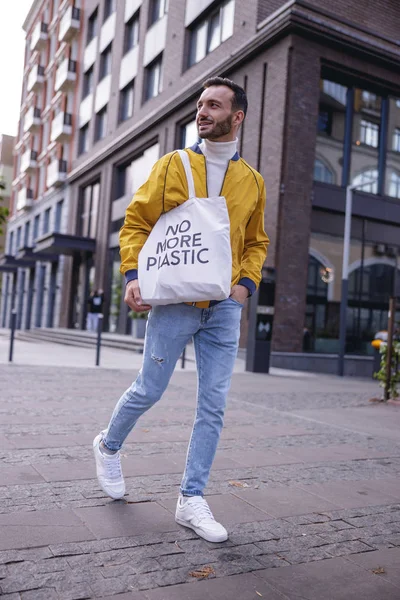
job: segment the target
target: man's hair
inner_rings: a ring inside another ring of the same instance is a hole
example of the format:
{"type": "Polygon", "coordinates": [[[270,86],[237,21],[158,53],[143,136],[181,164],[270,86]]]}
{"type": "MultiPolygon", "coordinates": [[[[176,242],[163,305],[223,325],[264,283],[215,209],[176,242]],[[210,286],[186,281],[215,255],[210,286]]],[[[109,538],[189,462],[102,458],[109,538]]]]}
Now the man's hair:
{"type": "Polygon", "coordinates": [[[232,109],[234,112],[239,110],[243,110],[245,117],[247,112],[248,106],[248,102],[245,90],[240,86],[229,79],[217,76],[207,79],[203,84],[203,89],[206,89],[212,86],[224,86],[228,87],[232,90],[234,94],[232,98],[232,109]]]}

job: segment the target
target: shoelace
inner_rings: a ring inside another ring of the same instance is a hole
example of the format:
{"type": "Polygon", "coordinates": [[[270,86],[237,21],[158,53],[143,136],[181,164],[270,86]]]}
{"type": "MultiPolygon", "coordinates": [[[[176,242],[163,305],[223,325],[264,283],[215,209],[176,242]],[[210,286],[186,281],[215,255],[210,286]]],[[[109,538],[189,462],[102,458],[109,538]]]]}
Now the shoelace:
{"type": "Polygon", "coordinates": [[[117,458],[112,458],[112,459],[105,457],[104,463],[107,471],[107,475],[109,479],[118,479],[122,478],[121,463],[120,459],[119,454],[117,458]]]}
{"type": "Polygon", "coordinates": [[[203,499],[201,501],[197,500],[193,502],[188,501],[193,509],[196,515],[200,521],[207,520],[216,521],[209,507],[207,502],[203,499]]]}

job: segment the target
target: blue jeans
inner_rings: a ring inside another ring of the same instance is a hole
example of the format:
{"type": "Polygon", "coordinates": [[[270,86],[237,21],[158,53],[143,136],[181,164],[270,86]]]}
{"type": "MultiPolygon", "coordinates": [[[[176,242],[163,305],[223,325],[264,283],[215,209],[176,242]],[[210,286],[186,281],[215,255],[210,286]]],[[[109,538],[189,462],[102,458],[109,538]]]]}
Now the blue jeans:
{"type": "Polygon", "coordinates": [[[109,450],[119,450],[141,415],[154,405],[161,397],[168,384],[178,359],[187,343],[193,338],[195,350],[198,376],[197,410],[187,454],[186,465],[181,486],[181,493],[188,495],[203,495],[203,491],[207,483],[222,429],[225,406],[238,347],[242,305],[229,298],[212,307],[203,309],[183,304],[154,307],[150,312],[147,325],[142,368],[136,380],[120,399],[115,408],[103,440],[109,450]]]}

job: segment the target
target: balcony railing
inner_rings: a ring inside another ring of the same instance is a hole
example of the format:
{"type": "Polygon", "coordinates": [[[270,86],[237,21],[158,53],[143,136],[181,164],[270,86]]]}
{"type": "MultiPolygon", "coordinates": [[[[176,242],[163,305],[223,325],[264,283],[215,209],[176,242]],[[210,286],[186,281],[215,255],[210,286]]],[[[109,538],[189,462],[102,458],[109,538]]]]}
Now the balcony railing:
{"type": "Polygon", "coordinates": [[[74,6],[69,6],[61,19],[59,27],[59,42],[70,42],[75,35],[79,32],[80,24],[80,9],[74,6]]]}
{"type": "Polygon", "coordinates": [[[21,172],[26,172],[31,171],[37,168],[37,151],[29,149],[23,154],[21,158],[20,169],[21,172]]]}
{"type": "Polygon", "coordinates": [[[69,141],[72,135],[72,115],[64,112],[60,112],[54,119],[52,123],[51,134],[51,142],[64,142],[69,141]]]}
{"type": "Polygon", "coordinates": [[[40,65],[36,64],[31,70],[28,77],[27,88],[28,92],[34,91],[38,91],[44,82],[44,67],[40,65]]]}
{"type": "Polygon", "coordinates": [[[76,79],[76,62],[70,59],[66,58],[62,61],[56,72],[55,85],[55,91],[66,91],[70,88],[74,86],[76,79]]]}
{"type": "Polygon", "coordinates": [[[25,116],[24,123],[24,132],[35,131],[41,124],[41,109],[35,106],[31,106],[27,112],[25,116]]]}
{"type": "Polygon", "coordinates": [[[61,160],[55,159],[49,164],[47,172],[47,186],[48,188],[61,185],[66,182],[67,174],[67,163],[65,160],[61,160]]]}
{"type": "Polygon", "coordinates": [[[34,29],[32,33],[31,39],[31,43],[30,47],[32,52],[37,50],[41,50],[45,45],[48,38],[48,27],[46,23],[42,22],[38,22],[34,29]]]}
{"type": "Polygon", "coordinates": [[[33,190],[28,188],[24,188],[18,192],[17,197],[17,211],[25,210],[31,208],[33,204],[33,190]]]}

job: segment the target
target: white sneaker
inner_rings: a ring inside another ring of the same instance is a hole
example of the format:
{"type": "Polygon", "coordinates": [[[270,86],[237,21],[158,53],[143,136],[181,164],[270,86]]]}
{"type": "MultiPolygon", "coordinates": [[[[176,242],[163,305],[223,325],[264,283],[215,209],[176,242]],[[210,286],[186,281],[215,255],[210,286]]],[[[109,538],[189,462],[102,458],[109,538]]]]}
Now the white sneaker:
{"type": "Polygon", "coordinates": [[[176,522],[181,525],[192,529],[201,537],[210,542],[222,542],[228,540],[228,533],[222,525],[216,521],[209,507],[207,502],[203,497],[199,496],[184,497],[180,495],[178,500],[175,517],[176,522]]]}
{"type": "Polygon", "coordinates": [[[93,447],[96,464],[97,477],[101,488],[107,495],[114,499],[119,499],[123,497],[125,493],[125,484],[122,472],[121,465],[120,452],[110,455],[103,453],[99,447],[102,440],[102,435],[101,433],[93,440],[93,447]]]}

